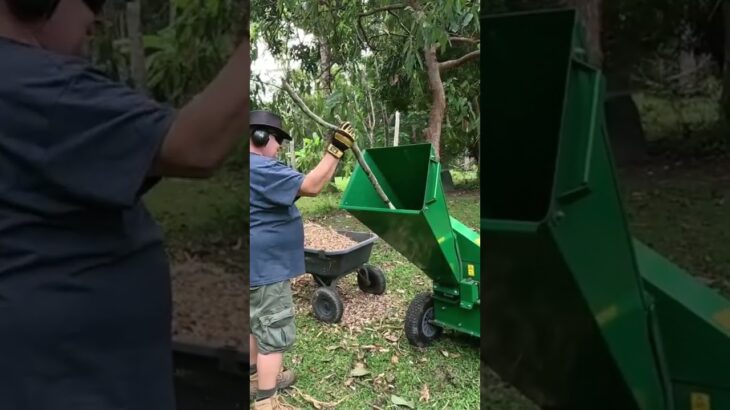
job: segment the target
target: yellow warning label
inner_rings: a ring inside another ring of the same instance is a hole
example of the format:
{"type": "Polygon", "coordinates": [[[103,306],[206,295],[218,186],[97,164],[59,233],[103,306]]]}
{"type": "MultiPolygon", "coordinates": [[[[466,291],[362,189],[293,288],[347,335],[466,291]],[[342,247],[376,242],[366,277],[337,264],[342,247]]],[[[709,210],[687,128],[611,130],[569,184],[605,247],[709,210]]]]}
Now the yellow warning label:
{"type": "Polygon", "coordinates": [[[474,277],[475,275],[475,266],[471,264],[468,264],[467,267],[467,272],[469,277],[474,277]]]}
{"type": "Polygon", "coordinates": [[[713,314],[713,319],[722,327],[726,330],[730,332],[730,309],[726,308],[718,312],[714,315],[713,314]]]}
{"type": "Polygon", "coordinates": [[[706,394],[700,393],[691,393],[691,410],[711,410],[711,405],[710,396],[706,394]]]}

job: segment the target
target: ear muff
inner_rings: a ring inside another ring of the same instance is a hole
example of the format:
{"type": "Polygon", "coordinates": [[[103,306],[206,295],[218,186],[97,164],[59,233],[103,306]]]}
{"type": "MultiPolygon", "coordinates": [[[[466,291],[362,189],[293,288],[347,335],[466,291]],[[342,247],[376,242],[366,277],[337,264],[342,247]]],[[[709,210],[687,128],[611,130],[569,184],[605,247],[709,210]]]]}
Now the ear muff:
{"type": "Polygon", "coordinates": [[[269,141],[269,132],[264,129],[256,129],[252,134],[252,140],[255,146],[260,147],[266,146],[269,141]]]}
{"type": "Polygon", "coordinates": [[[15,17],[24,22],[35,22],[49,18],[55,11],[60,0],[4,0],[15,17]]]}

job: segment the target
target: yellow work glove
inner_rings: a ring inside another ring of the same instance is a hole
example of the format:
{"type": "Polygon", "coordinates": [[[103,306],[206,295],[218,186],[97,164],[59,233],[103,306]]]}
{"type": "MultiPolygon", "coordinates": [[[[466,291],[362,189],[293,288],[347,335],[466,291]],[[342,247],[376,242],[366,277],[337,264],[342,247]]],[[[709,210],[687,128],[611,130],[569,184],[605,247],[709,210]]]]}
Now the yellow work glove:
{"type": "Polygon", "coordinates": [[[355,141],[353,126],[348,122],[343,122],[340,126],[338,130],[331,132],[327,152],[339,159],[343,156],[344,152],[351,148],[355,141]]]}

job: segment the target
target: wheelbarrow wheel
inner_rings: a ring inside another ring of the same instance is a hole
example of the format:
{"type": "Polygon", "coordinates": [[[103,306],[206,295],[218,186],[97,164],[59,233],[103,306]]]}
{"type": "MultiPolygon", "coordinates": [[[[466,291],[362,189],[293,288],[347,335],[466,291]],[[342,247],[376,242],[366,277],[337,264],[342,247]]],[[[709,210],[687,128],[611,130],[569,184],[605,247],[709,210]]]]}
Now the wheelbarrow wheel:
{"type": "Polygon", "coordinates": [[[344,307],[341,299],[336,291],[329,287],[321,287],[316,289],[313,295],[312,300],[313,311],[316,318],[321,321],[328,323],[338,323],[341,319],[344,312],[344,307]]]}
{"type": "Polygon", "coordinates": [[[380,295],[384,293],[386,288],[386,280],[385,275],[382,270],[374,266],[369,265],[365,265],[359,269],[357,275],[357,283],[360,290],[366,293],[376,295],[380,295]]]}
{"type": "Polygon", "coordinates": [[[428,345],[440,336],[443,329],[430,323],[434,318],[434,303],[431,293],[421,293],[416,296],[409,305],[406,315],[405,322],[405,331],[408,341],[413,345],[420,347],[424,347],[428,345]]]}

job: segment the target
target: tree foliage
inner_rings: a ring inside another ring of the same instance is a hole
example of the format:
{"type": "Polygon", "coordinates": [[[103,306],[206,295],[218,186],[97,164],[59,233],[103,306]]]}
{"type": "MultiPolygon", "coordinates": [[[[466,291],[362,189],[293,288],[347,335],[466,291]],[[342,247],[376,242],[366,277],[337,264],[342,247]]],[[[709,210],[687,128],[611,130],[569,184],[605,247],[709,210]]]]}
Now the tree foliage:
{"type": "MultiPolygon", "coordinates": [[[[399,139],[401,143],[423,142],[433,102],[424,59],[424,49],[435,44],[439,62],[452,61],[478,49],[479,27],[478,2],[465,0],[392,2],[386,1],[348,2],[325,0],[303,2],[291,0],[254,2],[252,12],[252,42],[261,39],[269,50],[286,68],[291,83],[314,111],[333,121],[348,119],[354,123],[362,146],[381,146],[392,143],[395,111],[401,112],[399,139]],[[303,44],[296,42],[301,33],[309,34],[313,41],[303,44]]],[[[447,101],[441,147],[447,159],[462,157],[477,140],[479,77],[478,64],[468,61],[458,68],[442,70],[443,86],[447,101]]],[[[289,124],[294,124],[296,137],[305,138],[312,132],[320,130],[287,101],[288,97],[279,91],[270,103],[262,105],[282,113],[289,124]]],[[[253,84],[253,93],[266,84],[253,84]]]]}

